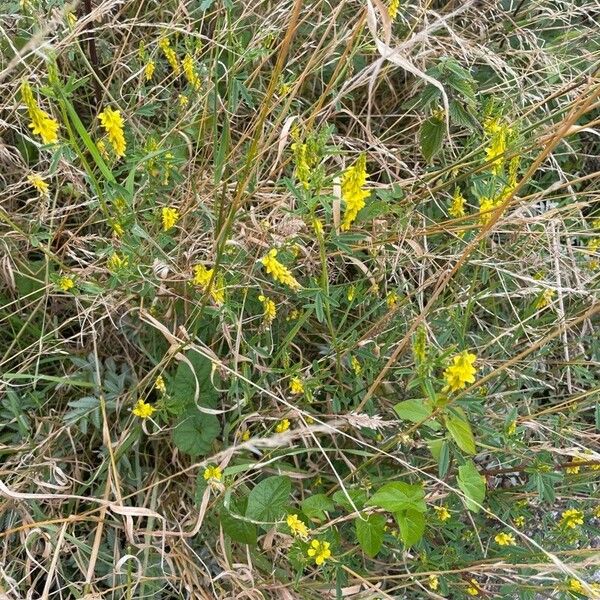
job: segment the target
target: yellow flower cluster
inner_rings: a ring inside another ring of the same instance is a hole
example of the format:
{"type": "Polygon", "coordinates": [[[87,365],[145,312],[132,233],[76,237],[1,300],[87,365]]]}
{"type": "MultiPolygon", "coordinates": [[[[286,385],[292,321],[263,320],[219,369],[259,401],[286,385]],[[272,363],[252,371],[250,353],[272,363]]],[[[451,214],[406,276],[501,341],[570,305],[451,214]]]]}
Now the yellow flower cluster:
{"type": "Polygon", "coordinates": [[[538,310],[542,309],[548,306],[552,300],[556,292],[550,288],[546,288],[540,295],[537,299],[534,307],[538,310]]]}
{"type": "Polygon", "coordinates": [[[178,209],[170,207],[163,207],[161,211],[163,230],[167,231],[176,225],[179,219],[180,215],[178,209]]]}
{"type": "Polygon", "coordinates": [[[496,543],[501,546],[516,546],[516,541],[512,533],[501,532],[494,537],[496,543]]]}
{"type": "Polygon", "coordinates": [[[388,15],[392,21],[394,21],[398,13],[399,8],[400,4],[400,0],[390,0],[388,7],[388,15]]]}
{"type": "Polygon", "coordinates": [[[287,419],[283,419],[276,424],[275,431],[277,433],[283,433],[288,430],[289,430],[290,426],[290,421],[286,418],[287,419]]]}
{"type": "Polygon", "coordinates": [[[290,381],[290,391],[291,393],[296,395],[301,394],[304,392],[304,388],[302,380],[298,377],[292,377],[290,381]]]}
{"type": "Polygon", "coordinates": [[[261,294],[257,299],[263,304],[263,321],[266,326],[269,327],[276,317],[276,305],[272,299],[261,294]]]}
{"type": "Polygon", "coordinates": [[[49,186],[42,177],[36,174],[32,174],[27,177],[28,182],[38,191],[41,196],[49,196],[49,186]]]}
{"type": "Polygon", "coordinates": [[[304,522],[299,519],[297,514],[289,514],[287,517],[286,522],[293,535],[298,536],[305,539],[308,535],[308,528],[304,522]]]}
{"type": "Polygon", "coordinates": [[[491,164],[492,172],[499,175],[503,167],[505,161],[504,154],[506,152],[508,139],[512,133],[512,129],[501,119],[497,118],[488,118],[484,123],[484,132],[488,138],[488,143],[485,148],[486,158],[491,164]]]}
{"type": "Polygon", "coordinates": [[[341,190],[342,198],[345,203],[345,210],[341,228],[344,231],[349,229],[359,212],[365,205],[365,199],[370,195],[369,191],[363,189],[368,175],[366,169],[366,157],[363,153],[354,164],[346,169],[342,175],[341,180],[341,190]]]}
{"type": "Polygon", "coordinates": [[[57,282],[57,286],[61,291],[66,292],[74,288],[75,284],[74,280],[68,276],[61,276],[57,282]]]}
{"type": "Polygon", "coordinates": [[[113,253],[109,258],[107,262],[107,266],[109,270],[114,271],[118,271],[123,269],[128,266],[129,262],[127,257],[120,257],[117,253],[113,253]]]}
{"type": "Polygon", "coordinates": [[[186,53],[182,63],[184,74],[188,82],[192,87],[196,91],[200,89],[201,83],[200,78],[196,72],[194,64],[194,60],[190,54],[186,53]]]}
{"type": "Polygon", "coordinates": [[[439,579],[435,574],[431,574],[428,578],[428,586],[431,590],[435,591],[438,589],[439,585],[439,579]]]}
{"type": "Polygon", "coordinates": [[[162,375],[160,375],[156,378],[155,382],[154,387],[159,393],[164,394],[166,393],[166,384],[164,379],[162,375]]]}
{"type": "Polygon", "coordinates": [[[44,144],[52,144],[58,141],[59,123],[46,112],[40,108],[35,99],[30,86],[27,82],[23,82],[21,86],[21,93],[23,101],[26,105],[31,122],[29,126],[33,134],[40,136],[44,144]]]}
{"type": "Polygon", "coordinates": [[[144,74],[146,81],[151,81],[153,77],[155,70],[155,63],[151,58],[146,64],[144,68],[144,74]]]}
{"type": "Polygon", "coordinates": [[[473,354],[465,351],[452,358],[452,364],[447,367],[444,372],[444,377],[446,384],[444,391],[456,391],[464,388],[469,383],[474,383],[475,379],[476,368],[473,365],[477,357],[473,354]]]}
{"type": "Polygon", "coordinates": [[[156,409],[153,406],[141,399],[139,399],[134,407],[132,411],[134,415],[142,419],[146,419],[152,416],[156,409]]]}
{"type": "Polygon", "coordinates": [[[445,506],[434,506],[435,512],[436,510],[437,517],[441,522],[445,522],[451,518],[451,514],[445,506]]]}
{"type": "Polygon", "coordinates": [[[583,525],[583,518],[584,516],[582,511],[575,509],[567,509],[562,513],[560,522],[559,523],[560,526],[569,529],[574,529],[579,526],[583,525]]]}
{"type": "Polygon", "coordinates": [[[206,481],[220,482],[222,478],[222,472],[219,466],[210,465],[204,470],[203,477],[206,481]]]}
{"type": "Polygon", "coordinates": [[[170,65],[175,75],[179,75],[181,71],[181,67],[176,53],[170,46],[170,40],[165,37],[160,40],[158,44],[170,65]]]}
{"type": "Polygon", "coordinates": [[[114,110],[107,106],[98,116],[102,125],[108,136],[110,142],[117,157],[119,158],[125,156],[126,144],[124,136],[124,121],[119,110],[114,110]]]}
{"type": "Polygon", "coordinates": [[[452,202],[448,211],[451,217],[458,218],[465,216],[465,205],[466,201],[464,197],[461,192],[460,188],[456,187],[454,192],[452,202]]]}
{"type": "Polygon", "coordinates": [[[277,260],[277,249],[272,249],[260,260],[264,266],[267,273],[272,275],[273,279],[289,287],[294,290],[299,290],[301,286],[291,273],[290,270],[277,260]]]}
{"type": "Polygon", "coordinates": [[[353,355],[350,359],[350,365],[355,374],[356,375],[360,375],[362,371],[362,367],[358,359],[354,356],[353,355]]]}
{"type": "Polygon", "coordinates": [[[391,309],[395,308],[399,300],[400,296],[394,291],[392,291],[387,294],[386,299],[386,304],[389,309],[391,309]]]}
{"type": "Polygon", "coordinates": [[[193,284],[203,289],[203,291],[208,292],[215,303],[219,305],[224,302],[224,283],[222,275],[217,274],[212,282],[214,269],[207,269],[201,264],[194,266],[194,271],[193,284]]]}
{"type": "Polygon", "coordinates": [[[311,160],[309,156],[307,144],[297,141],[292,144],[291,147],[293,154],[295,166],[294,173],[296,177],[305,189],[309,189],[309,182],[311,171],[311,160]]]}
{"type": "Polygon", "coordinates": [[[307,552],[308,556],[314,558],[315,564],[320,567],[325,561],[331,557],[330,543],[326,541],[313,540],[307,552]]]}
{"type": "Polygon", "coordinates": [[[472,578],[469,583],[468,587],[466,589],[467,594],[471,596],[478,596],[480,593],[481,589],[476,579],[472,578]]]}

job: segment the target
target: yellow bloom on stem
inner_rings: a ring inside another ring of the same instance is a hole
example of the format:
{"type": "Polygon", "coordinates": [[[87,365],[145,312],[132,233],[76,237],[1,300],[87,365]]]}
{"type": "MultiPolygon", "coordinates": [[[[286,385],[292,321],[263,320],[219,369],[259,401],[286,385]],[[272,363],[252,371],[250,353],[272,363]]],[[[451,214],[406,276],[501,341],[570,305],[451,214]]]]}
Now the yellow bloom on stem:
{"type": "Polygon", "coordinates": [[[387,307],[391,309],[395,307],[397,304],[400,297],[395,291],[392,291],[387,294],[386,299],[386,303],[387,307]]]}
{"type": "Polygon", "coordinates": [[[546,288],[537,299],[534,307],[538,310],[542,309],[548,306],[551,302],[556,292],[550,288],[546,288]]]}
{"type": "Polygon", "coordinates": [[[290,381],[290,392],[293,394],[297,394],[295,395],[301,394],[304,392],[304,388],[302,380],[298,377],[293,377],[290,381]]]}
{"type": "Polygon", "coordinates": [[[359,375],[362,371],[362,367],[358,359],[354,356],[353,355],[350,359],[350,363],[351,367],[355,374],[355,375],[359,375]]]}
{"type": "Polygon", "coordinates": [[[182,94],[179,94],[178,97],[178,101],[179,105],[181,108],[185,108],[188,105],[189,101],[188,97],[182,94]]]}
{"type": "Polygon", "coordinates": [[[224,301],[224,283],[222,275],[218,275],[213,279],[214,269],[207,269],[201,264],[194,266],[194,271],[193,284],[198,286],[203,289],[204,292],[208,292],[216,304],[221,305],[224,301]],[[213,278],[212,284],[210,283],[213,278]]]}
{"type": "Polygon", "coordinates": [[[27,82],[23,82],[21,86],[21,93],[23,101],[26,105],[31,122],[29,127],[34,135],[39,135],[45,145],[58,142],[59,123],[46,112],[40,108],[34,97],[31,88],[27,82]]]}
{"type": "Polygon", "coordinates": [[[568,581],[568,590],[572,592],[578,593],[578,594],[583,592],[584,590],[583,586],[580,580],[579,580],[575,578],[570,578],[568,581]]]}
{"type": "Polygon", "coordinates": [[[352,302],[355,298],[356,294],[356,287],[353,283],[348,289],[347,294],[347,298],[348,302],[352,302]]]}
{"type": "Polygon", "coordinates": [[[120,257],[117,253],[113,253],[109,258],[107,262],[107,266],[109,270],[114,271],[118,271],[123,269],[128,266],[129,262],[127,257],[120,257]]]}
{"type": "Polygon", "coordinates": [[[521,515],[514,518],[514,522],[516,527],[522,528],[525,524],[526,520],[524,516],[521,515]]]}
{"type": "Polygon", "coordinates": [[[516,541],[512,533],[501,532],[494,537],[496,543],[501,546],[516,546],[516,541]]]}
{"type": "Polygon", "coordinates": [[[201,83],[200,78],[196,72],[193,58],[188,52],[183,59],[182,63],[184,74],[188,82],[196,91],[200,89],[201,83]]]}
{"type": "Polygon", "coordinates": [[[294,290],[298,290],[302,287],[293,276],[290,270],[277,260],[277,249],[272,249],[260,260],[265,268],[266,272],[272,276],[274,280],[279,282],[289,287],[294,290]]]}
{"type": "Polygon", "coordinates": [[[179,219],[180,215],[178,209],[170,207],[163,207],[161,211],[163,230],[167,231],[176,225],[179,219]]]}
{"type": "Polygon", "coordinates": [[[176,53],[170,46],[170,40],[167,38],[162,38],[158,44],[170,65],[175,75],[180,75],[181,69],[178,58],[176,53]]]}
{"type": "Polygon", "coordinates": [[[293,535],[298,536],[305,539],[308,535],[308,528],[304,522],[299,519],[297,514],[291,514],[287,516],[286,522],[293,535]]]}
{"type": "Polygon", "coordinates": [[[445,506],[434,506],[434,508],[436,512],[437,517],[441,522],[445,522],[451,518],[451,514],[445,506]]]}
{"type": "Polygon", "coordinates": [[[109,154],[105,143],[103,140],[99,140],[96,142],[96,146],[102,158],[106,160],[110,159],[109,158],[109,154]]]}
{"type": "Polygon", "coordinates": [[[41,196],[45,196],[49,195],[49,186],[42,177],[36,174],[32,174],[27,177],[28,182],[38,191],[41,196]]]}
{"type": "Polygon", "coordinates": [[[74,288],[75,284],[74,280],[71,277],[67,276],[64,276],[60,277],[57,283],[57,287],[63,292],[67,292],[73,288],[74,288]]]}
{"type": "Polygon", "coordinates": [[[125,155],[126,143],[124,136],[124,121],[119,110],[114,110],[107,106],[98,116],[102,126],[106,132],[117,157],[121,157],[125,155]]]}
{"type": "Polygon", "coordinates": [[[151,81],[153,77],[155,70],[155,63],[153,60],[149,60],[146,64],[144,68],[144,74],[146,81],[151,81]]]}
{"type": "Polygon", "coordinates": [[[316,566],[321,566],[325,561],[331,557],[330,543],[326,541],[313,540],[307,552],[308,556],[314,558],[316,566]]]}
{"type": "Polygon", "coordinates": [[[282,420],[278,422],[275,428],[275,432],[278,433],[282,433],[290,429],[290,421],[287,419],[282,419],[282,420]]]}
{"type": "Polygon", "coordinates": [[[298,142],[294,142],[291,146],[293,154],[295,166],[294,173],[296,177],[305,189],[309,189],[309,181],[311,172],[309,159],[308,158],[308,145],[298,142]]]}
{"type": "Polygon", "coordinates": [[[365,199],[370,195],[369,191],[363,189],[368,175],[366,169],[366,155],[362,154],[354,164],[346,169],[342,175],[341,180],[341,190],[342,198],[345,203],[345,210],[341,228],[344,231],[348,230],[356,218],[359,212],[365,205],[365,199]]]}
{"type": "Polygon", "coordinates": [[[484,123],[484,132],[488,138],[488,143],[485,148],[486,158],[491,164],[492,172],[496,174],[500,173],[505,161],[504,154],[507,148],[507,142],[512,132],[511,128],[499,118],[488,118],[484,123]]]}
{"type": "Polygon", "coordinates": [[[473,364],[477,358],[475,354],[468,353],[466,350],[452,358],[452,364],[448,366],[444,372],[444,377],[446,384],[444,391],[456,391],[464,388],[469,383],[474,383],[476,370],[473,364]]]}
{"type": "Polygon", "coordinates": [[[479,219],[481,225],[487,225],[491,221],[494,214],[494,210],[499,207],[502,201],[497,199],[486,197],[481,197],[479,200],[479,210],[480,214],[479,219]]]}
{"type": "Polygon", "coordinates": [[[594,508],[593,513],[592,513],[595,518],[600,519],[600,505],[599,505],[594,508]]]}
{"type": "Polygon", "coordinates": [[[431,590],[435,591],[438,589],[439,585],[439,579],[435,574],[431,574],[428,578],[428,586],[431,590]]]}
{"type": "Polygon", "coordinates": [[[272,323],[276,316],[276,306],[273,300],[263,295],[259,295],[258,299],[262,303],[263,307],[263,319],[264,323],[268,326],[272,323]]]}
{"type": "Polygon", "coordinates": [[[156,409],[153,406],[141,399],[139,399],[134,407],[132,411],[134,415],[142,419],[146,419],[152,416],[156,409]]]}
{"type": "MultiPolygon", "coordinates": [[[[572,464],[571,466],[567,466],[565,470],[567,474],[578,474],[580,471],[580,466],[576,464],[572,464]]],[[[571,463],[576,463],[585,462],[585,458],[584,458],[580,456],[574,456],[576,457],[572,457],[571,463]]]]}
{"type": "Polygon", "coordinates": [[[208,465],[204,471],[203,476],[206,481],[213,481],[220,482],[222,478],[222,472],[220,466],[216,466],[208,465]]]}
{"type": "Polygon", "coordinates": [[[474,578],[470,580],[469,585],[466,590],[467,594],[471,596],[478,596],[480,593],[481,589],[476,579],[474,579],[474,578]]]}
{"type": "Polygon", "coordinates": [[[575,509],[567,509],[562,513],[561,518],[559,525],[565,528],[570,529],[574,529],[579,526],[583,524],[583,512],[579,510],[575,509]]]}
{"type": "Polygon", "coordinates": [[[399,8],[400,4],[400,0],[390,0],[388,7],[388,15],[392,21],[394,21],[397,15],[399,8]]]}
{"type": "Polygon", "coordinates": [[[162,375],[159,375],[156,379],[155,381],[154,388],[159,392],[162,394],[166,394],[166,384],[164,379],[162,375]]]}
{"type": "Polygon", "coordinates": [[[462,194],[460,188],[456,187],[453,196],[452,202],[448,212],[451,216],[455,218],[459,218],[465,216],[465,206],[466,200],[462,194]]]}

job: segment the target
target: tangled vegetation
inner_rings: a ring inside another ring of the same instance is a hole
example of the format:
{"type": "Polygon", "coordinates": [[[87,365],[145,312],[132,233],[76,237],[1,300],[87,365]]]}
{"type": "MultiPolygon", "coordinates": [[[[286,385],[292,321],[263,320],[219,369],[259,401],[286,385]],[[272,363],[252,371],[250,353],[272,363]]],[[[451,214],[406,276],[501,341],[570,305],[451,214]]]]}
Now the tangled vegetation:
{"type": "Polygon", "coordinates": [[[600,11],[593,1],[293,0],[139,0],[5,0],[0,11],[0,320],[0,596],[4,598],[140,599],[145,598],[521,598],[600,598],[600,354],[598,281],[600,272],[600,11]]]}

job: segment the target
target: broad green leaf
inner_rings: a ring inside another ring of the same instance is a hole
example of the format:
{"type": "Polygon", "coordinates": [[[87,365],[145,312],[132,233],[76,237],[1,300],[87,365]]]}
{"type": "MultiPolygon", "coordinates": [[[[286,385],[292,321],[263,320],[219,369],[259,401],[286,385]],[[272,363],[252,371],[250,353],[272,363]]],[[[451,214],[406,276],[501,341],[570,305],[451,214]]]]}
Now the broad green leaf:
{"type": "Polygon", "coordinates": [[[326,515],[325,512],[330,512],[334,510],[335,506],[334,502],[329,497],[324,494],[315,494],[305,499],[301,504],[302,511],[307,517],[322,520],[326,519],[326,515]]]}
{"type": "Polygon", "coordinates": [[[380,507],[387,511],[395,513],[404,510],[409,509],[421,512],[426,512],[426,505],[424,499],[424,491],[421,485],[414,485],[401,482],[392,482],[382,486],[370,499],[368,505],[380,507]]]}
{"type": "Polygon", "coordinates": [[[372,514],[364,519],[356,518],[355,523],[356,533],[357,539],[362,549],[369,557],[374,558],[381,549],[383,542],[386,519],[384,515],[376,514],[372,514]]]}
{"type": "Polygon", "coordinates": [[[394,410],[398,416],[402,419],[417,423],[424,421],[432,414],[433,410],[430,402],[423,399],[412,399],[397,403],[394,407],[394,410]]]}
{"type": "Polygon", "coordinates": [[[188,406],[193,406],[194,398],[198,391],[198,405],[213,408],[216,404],[220,395],[213,384],[219,385],[220,381],[216,372],[211,380],[212,368],[212,362],[207,358],[194,351],[190,351],[185,355],[194,368],[193,373],[186,361],[180,361],[169,392],[171,410],[179,415],[188,406]]]}
{"type": "Polygon", "coordinates": [[[479,473],[473,461],[469,461],[458,468],[459,472],[457,482],[459,487],[466,497],[466,505],[469,510],[476,513],[480,510],[477,504],[481,504],[485,498],[486,488],[485,478],[479,473]]]}
{"type": "Polygon", "coordinates": [[[197,408],[193,406],[180,417],[172,433],[174,443],[181,451],[194,456],[205,455],[211,450],[212,444],[220,432],[220,425],[218,420],[215,416],[199,412],[197,408]]]}
{"type": "Polygon", "coordinates": [[[432,117],[422,123],[420,134],[420,145],[423,156],[427,162],[431,162],[432,158],[441,150],[443,141],[445,129],[445,124],[444,120],[432,117]]]}
{"type": "Polygon", "coordinates": [[[347,494],[350,498],[358,510],[363,508],[367,499],[365,491],[360,489],[346,489],[347,495],[343,490],[338,490],[333,494],[332,498],[334,502],[342,507],[349,512],[353,512],[355,509],[348,499],[347,494]]]}
{"type": "Polygon", "coordinates": [[[425,515],[421,512],[412,509],[404,511],[396,512],[394,516],[399,526],[401,539],[406,546],[411,546],[417,543],[423,536],[425,528],[425,515]]]}
{"type": "Polygon", "coordinates": [[[463,410],[455,407],[454,411],[459,414],[447,413],[445,423],[447,428],[452,437],[460,449],[467,453],[472,455],[476,453],[475,441],[470,424],[467,419],[463,410]]]}
{"type": "Polygon", "coordinates": [[[246,512],[247,517],[254,520],[271,523],[277,521],[283,514],[288,504],[291,492],[291,481],[288,477],[282,476],[273,476],[265,479],[257,484],[249,494],[246,512]]]}
{"type": "Polygon", "coordinates": [[[225,533],[231,537],[234,541],[245,544],[255,545],[257,541],[257,527],[253,524],[235,516],[224,509],[220,513],[219,519],[225,533]]]}

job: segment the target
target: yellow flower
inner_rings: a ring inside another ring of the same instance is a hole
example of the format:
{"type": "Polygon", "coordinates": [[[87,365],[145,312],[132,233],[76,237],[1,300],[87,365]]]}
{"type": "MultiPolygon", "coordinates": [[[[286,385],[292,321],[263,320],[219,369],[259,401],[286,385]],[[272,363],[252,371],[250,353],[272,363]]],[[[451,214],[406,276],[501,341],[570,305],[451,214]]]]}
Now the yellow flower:
{"type": "Polygon", "coordinates": [[[347,299],[350,303],[351,302],[354,300],[356,293],[356,289],[355,285],[352,284],[348,289],[347,295],[347,299]]]}
{"type": "Polygon", "coordinates": [[[451,514],[445,506],[434,506],[435,512],[436,510],[437,517],[441,522],[445,522],[451,518],[451,514]]]}
{"type": "Polygon", "coordinates": [[[154,388],[162,394],[166,394],[166,384],[164,379],[160,374],[156,379],[155,381],[154,388]]]}
{"type": "Polygon", "coordinates": [[[494,210],[501,204],[501,200],[491,198],[487,197],[481,197],[479,200],[480,224],[487,225],[491,221],[494,214],[494,210]]]}
{"type": "Polygon", "coordinates": [[[552,300],[556,292],[550,288],[546,288],[537,299],[534,307],[538,310],[542,309],[548,306],[552,300]]]}
{"type": "Polygon", "coordinates": [[[507,142],[512,132],[511,128],[499,118],[488,118],[484,124],[484,132],[488,138],[488,144],[485,149],[486,158],[491,164],[492,172],[497,175],[502,169],[505,160],[503,156],[507,148],[507,142]]]}
{"type": "Polygon", "coordinates": [[[450,207],[448,211],[450,215],[455,218],[459,218],[465,216],[465,204],[466,200],[462,194],[460,188],[456,187],[453,195],[453,199],[450,207]]]}
{"type": "Polygon", "coordinates": [[[290,429],[290,421],[287,419],[282,419],[282,420],[278,422],[275,428],[275,432],[278,433],[282,433],[290,429]]]}
{"type": "Polygon", "coordinates": [[[514,520],[515,526],[521,528],[525,525],[526,520],[524,516],[518,516],[514,518],[514,520]]]}
{"type": "Polygon", "coordinates": [[[350,359],[350,364],[355,374],[358,375],[362,372],[362,367],[358,359],[354,356],[353,355],[350,359]]]}
{"type": "Polygon", "coordinates": [[[331,557],[330,543],[325,541],[313,540],[307,552],[309,557],[313,557],[317,566],[321,566],[325,561],[331,557]]]}
{"type": "Polygon", "coordinates": [[[170,207],[163,207],[161,211],[163,228],[164,231],[168,231],[170,229],[175,226],[179,219],[180,215],[178,209],[170,207]]]}
{"type": "Polygon", "coordinates": [[[74,281],[71,277],[67,276],[64,276],[60,277],[57,283],[57,287],[61,290],[65,292],[67,292],[72,289],[75,285],[74,281]]]}
{"type": "Polygon", "coordinates": [[[565,528],[574,529],[578,526],[583,525],[583,512],[579,510],[575,509],[568,509],[562,513],[561,518],[559,525],[565,528]]]}
{"type": "Polygon", "coordinates": [[[387,307],[391,309],[395,307],[397,304],[400,297],[399,296],[395,291],[392,291],[387,294],[386,299],[386,303],[387,307]]]}
{"type": "Polygon", "coordinates": [[[150,59],[146,64],[144,68],[144,74],[146,81],[151,81],[153,77],[155,70],[155,63],[154,61],[150,59]]]}
{"type": "MultiPolygon", "coordinates": [[[[573,465],[566,467],[565,471],[569,474],[578,474],[580,471],[580,466],[575,464],[571,464],[573,465]]],[[[574,456],[576,457],[572,457],[572,461],[570,462],[574,463],[585,462],[585,458],[578,456],[574,456]]]]}
{"type": "Polygon", "coordinates": [[[248,441],[250,438],[250,430],[247,429],[242,433],[241,438],[243,442],[248,441]]]}
{"type": "Polygon", "coordinates": [[[308,534],[308,528],[304,522],[299,519],[297,514],[291,514],[287,516],[286,522],[293,535],[298,536],[302,538],[306,538],[308,534]]]}
{"type": "Polygon", "coordinates": [[[222,472],[220,466],[209,466],[204,470],[203,476],[206,481],[213,481],[220,482],[222,478],[222,472]]]}
{"type": "Polygon", "coordinates": [[[599,251],[600,249],[600,237],[588,240],[587,244],[587,248],[590,252],[595,253],[599,251]]]}
{"type": "Polygon", "coordinates": [[[473,365],[477,357],[473,354],[464,351],[452,358],[452,364],[445,369],[444,373],[444,377],[446,381],[446,385],[443,391],[456,391],[466,387],[466,383],[473,383],[475,380],[476,369],[473,365]]]}
{"type": "Polygon", "coordinates": [[[308,155],[308,145],[298,142],[294,142],[291,146],[293,154],[295,166],[294,173],[296,177],[305,189],[309,189],[309,182],[311,170],[308,155]]]}
{"type": "Polygon", "coordinates": [[[170,40],[167,38],[162,38],[158,44],[163,52],[173,71],[175,75],[180,75],[181,69],[178,58],[176,53],[170,46],[170,40]]]}
{"type": "Polygon", "coordinates": [[[211,286],[211,280],[213,276],[214,269],[207,269],[201,264],[194,266],[194,271],[193,284],[198,286],[206,292],[208,291],[215,303],[221,305],[224,301],[224,283],[222,275],[217,275],[214,279],[211,286]],[[210,290],[208,289],[210,284],[210,290]]]}
{"type": "Polygon", "coordinates": [[[273,300],[263,295],[259,295],[258,299],[263,305],[263,319],[264,323],[268,326],[272,323],[276,316],[276,306],[273,300]]]}
{"type": "Polygon", "coordinates": [[[199,90],[201,83],[200,77],[198,75],[195,70],[193,58],[190,54],[186,54],[182,62],[184,74],[189,83],[195,90],[199,90]]]}
{"type": "Polygon", "coordinates": [[[301,286],[291,273],[290,270],[277,260],[277,249],[272,249],[261,259],[260,259],[265,268],[266,272],[272,275],[273,279],[289,287],[294,290],[299,290],[301,286]]]}
{"type": "Polygon", "coordinates": [[[593,513],[592,513],[595,518],[600,519],[600,504],[594,508],[593,513]]]}
{"type": "Polygon", "coordinates": [[[435,574],[431,574],[428,578],[428,586],[431,590],[435,591],[438,589],[439,585],[439,579],[435,574]]]}
{"type": "Polygon", "coordinates": [[[113,253],[109,258],[107,262],[107,266],[109,270],[114,271],[118,271],[127,267],[129,263],[127,257],[120,257],[117,253],[113,253]]]}
{"type": "Polygon", "coordinates": [[[304,392],[304,388],[302,380],[298,377],[293,377],[290,381],[290,392],[293,394],[301,394],[304,392]]]}
{"type": "Polygon", "coordinates": [[[322,222],[318,219],[314,218],[312,222],[313,230],[314,230],[316,235],[320,237],[323,236],[323,226],[322,222]]]}
{"type": "Polygon", "coordinates": [[[110,223],[111,227],[115,236],[118,237],[122,237],[124,233],[124,229],[123,225],[119,222],[118,221],[114,221],[110,223]]]}
{"type": "Polygon", "coordinates": [[[98,116],[103,127],[106,132],[117,157],[121,157],[125,155],[126,145],[123,128],[124,122],[119,110],[114,110],[107,106],[98,116]]]}
{"type": "Polygon", "coordinates": [[[494,537],[496,543],[501,546],[516,546],[516,541],[512,533],[501,532],[494,537]]]}
{"type": "Polygon", "coordinates": [[[59,126],[58,122],[47,113],[41,109],[34,98],[31,88],[27,82],[23,82],[21,86],[21,92],[23,100],[28,110],[28,114],[31,120],[29,126],[33,134],[40,136],[44,144],[56,143],[58,140],[58,134],[59,126]]]}
{"type": "Polygon", "coordinates": [[[183,108],[187,106],[189,101],[188,97],[182,94],[179,94],[178,97],[178,101],[181,108],[183,108]]]}
{"type": "Polygon", "coordinates": [[[363,189],[368,175],[366,171],[366,155],[362,154],[355,163],[344,171],[341,178],[341,188],[342,198],[345,203],[345,212],[341,227],[343,231],[348,230],[361,209],[365,206],[365,200],[371,193],[363,189]]]}
{"type": "Polygon", "coordinates": [[[77,17],[73,12],[69,11],[66,15],[67,22],[70,28],[72,29],[75,25],[77,21],[77,17]]]}
{"type": "Polygon", "coordinates": [[[27,177],[28,182],[38,191],[41,196],[45,196],[49,195],[49,186],[42,177],[36,174],[32,174],[27,177]]]}
{"type": "Polygon", "coordinates": [[[481,589],[476,579],[471,579],[469,583],[469,585],[466,590],[467,594],[471,596],[476,596],[480,594],[481,589]]]}
{"type": "Polygon", "coordinates": [[[132,411],[134,415],[142,419],[150,418],[155,411],[155,409],[153,406],[141,399],[139,399],[134,407],[132,411]]]}
{"type": "Polygon", "coordinates": [[[105,142],[103,140],[99,140],[96,142],[96,146],[102,158],[103,158],[108,161],[109,155],[106,146],[105,142]]]}
{"type": "Polygon", "coordinates": [[[582,593],[583,591],[583,586],[580,580],[579,580],[575,578],[570,578],[568,581],[568,590],[575,593],[582,593]]]}
{"type": "Polygon", "coordinates": [[[394,21],[397,15],[399,8],[400,4],[400,0],[390,0],[388,7],[388,15],[392,21],[394,21]]]}

